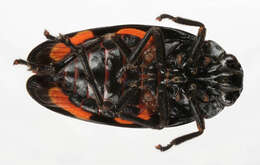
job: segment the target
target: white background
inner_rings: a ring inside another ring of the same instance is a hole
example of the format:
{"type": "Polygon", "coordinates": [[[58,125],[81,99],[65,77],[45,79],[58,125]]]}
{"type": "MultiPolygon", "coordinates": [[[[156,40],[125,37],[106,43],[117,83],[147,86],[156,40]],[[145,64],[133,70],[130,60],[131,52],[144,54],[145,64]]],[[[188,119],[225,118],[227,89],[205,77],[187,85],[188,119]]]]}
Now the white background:
{"type": "Polygon", "coordinates": [[[260,165],[260,136],[259,132],[260,116],[259,102],[260,63],[260,9],[259,0],[219,0],[212,2],[208,0],[195,0],[191,1],[179,0],[125,0],[115,1],[109,0],[55,1],[51,0],[29,1],[1,0],[0,5],[0,105],[0,165],[7,165],[112,165],[122,164],[127,165],[149,164],[176,165],[190,164],[195,165],[260,165]],[[174,138],[197,129],[195,123],[159,131],[147,129],[131,129],[112,127],[94,124],[66,117],[48,110],[37,103],[29,95],[26,90],[26,81],[32,74],[23,66],[12,66],[14,59],[19,58],[26,59],[31,50],[45,39],[42,33],[44,29],[48,29],[52,34],[65,33],[96,27],[131,23],[160,25],[180,28],[193,33],[197,32],[197,28],[178,25],[168,20],[161,22],[155,22],[155,17],[163,13],[168,13],[172,15],[185,17],[203,22],[207,28],[207,39],[215,40],[228,52],[237,56],[244,69],[244,89],[240,97],[234,105],[226,108],[223,112],[216,117],[206,121],[206,131],[202,136],[162,153],[153,148],[158,144],[166,144],[174,138]]]}

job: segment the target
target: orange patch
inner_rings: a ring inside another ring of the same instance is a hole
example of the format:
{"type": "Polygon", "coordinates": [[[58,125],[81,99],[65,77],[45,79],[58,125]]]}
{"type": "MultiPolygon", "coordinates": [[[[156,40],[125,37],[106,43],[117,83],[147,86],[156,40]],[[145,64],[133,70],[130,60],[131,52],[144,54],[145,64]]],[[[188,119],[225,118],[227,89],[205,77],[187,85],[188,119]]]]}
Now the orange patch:
{"type": "Polygon", "coordinates": [[[137,37],[142,38],[145,36],[146,32],[138,29],[132,28],[124,28],[126,29],[122,29],[116,32],[118,34],[123,34],[121,35],[125,34],[137,36],[137,37]]]}
{"type": "Polygon", "coordinates": [[[94,35],[92,31],[87,30],[85,31],[79,32],[74,35],[74,36],[70,38],[71,43],[75,45],[76,45],[80,44],[89,39],[94,38],[94,35]]]}
{"type": "MultiPolygon", "coordinates": [[[[52,48],[50,54],[50,56],[54,61],[58,61],[62,60],[66,55],[68,55],[71,51],[72,50],[63,43],[56,43],[52,48]]],[[[84,31],[76,33],[74,36],[70,38],[71,43],[75,45],[77,45],[83,43],[85,41],[94,37],[94,35],[92,31],[86,30],[88,31],[84,31]]]]}
{"type": "Polygon", "coordinates": [[[148,110],[146,109],[142,109],[141,113],[137,116],[139,118],[145,120],[149,120],[151,118],[148,110]]]}
{"type": "Polygon", "coordinates": [[[115,121],[121,124],[133,124],[133,122],[126,120],[124,120],[120,118],[115,118],[115,121]]]}
{"type": "MultiPolygon", "coordinates": [[[[144,120],[149,120],[151,117],[148,110],[146,108],[142,107],[141,109],[140,107],[141,111],[140,113],[137,117],[144,120]]],[[[120,118],[115,118],[115,121],[121,124],[134,124],[132,121],[124,120],[120,118]]]]}
{"type": "Polygon", "coordinates": [[[56,44],[55,44],[51,50],[50,55],[51,58],[55,61],[59,61],[63,59],[66,55],[70,53],[71,49],[64,44],[62,43],[58,43],[56,44]]]}
{"type": "MultiPolygon", "coordinates": [[[[133,28],[124,28],[126,29],[122,29],[116,32],[116,34],[118,34],[125,35],[123,34],[127,35],[125,34],[129,35],[133,35],[138,37],[142,39],[142,37],[143,39],[146,33],[145,31],[133,28]]],[[[148,46],[152,41],[152,36],[148,42],[148,46]]]]}
{"type": "Polygon", "coordinates": [[[56,87],[52,87],[54,88],[49,89],[49,93],[48,94],[52,102],[53,103],[57,106],[70,113],[76,117],[77,118],[85,120],[89,120],[92,115],[91,113],[87,112],[80,108],[72,104],[69,100],[68,96],[65,95],[60,88],[56,87]]]}

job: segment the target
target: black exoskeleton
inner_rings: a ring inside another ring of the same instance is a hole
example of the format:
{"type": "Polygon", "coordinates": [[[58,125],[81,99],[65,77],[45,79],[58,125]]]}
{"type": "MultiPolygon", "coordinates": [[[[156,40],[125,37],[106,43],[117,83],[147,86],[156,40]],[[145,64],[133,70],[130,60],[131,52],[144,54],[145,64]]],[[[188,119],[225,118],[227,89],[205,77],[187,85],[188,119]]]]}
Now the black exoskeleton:
{"type": "Polygon", "coordinates": [[[225,106],[230,106],[236,101],[243,89],[243,71],[236,57],[225,52],[216,42],[205,40],[206,29],[203,23],[179,17],[174,17],[163,13],[156,19],[160,21],[166,18],[180,24],[199,27],[197,36],[180,30],[165,27],[142,25],[124,25],[92,29],[85,31],[67,34],[56,37],[50,35],[48,31],[44,33],[48,40],[37,47],[33,50],[26,61],[20,59],[15,61],[14,64],[24,64],[37,74],[28,79],[27,88],[31,96],[42,105],[54,111],[83,120],[123,127],[136,127],[159,129],[181,125],[194,121],[196,122],[198,130],[175,139],[165,146],[157,145],[157,149],[165,151],[172,147],[202,134],[205,128],[204,118],[210,118],[222,111],[225,106]]]}

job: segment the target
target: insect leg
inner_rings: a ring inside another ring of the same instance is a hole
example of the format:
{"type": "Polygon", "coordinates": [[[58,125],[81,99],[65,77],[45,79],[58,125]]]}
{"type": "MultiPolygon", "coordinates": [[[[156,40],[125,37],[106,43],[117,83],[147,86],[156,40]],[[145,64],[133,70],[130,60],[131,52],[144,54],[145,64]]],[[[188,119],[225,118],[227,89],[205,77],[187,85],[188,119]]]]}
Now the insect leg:
{"type": "MultiPolygon", "coordinates": [[[[21,59],[18,59],[14,61],[14,65],[21,64],[25,65],[29,67],[29,70],[31,70],[37,73],[46,74],[55,74],[59,72],[62,68],[75,59],[75,57],[73,54],[72,56],[66,57],[58,63],[56,64],[50,63],[50,65],[41,65],[36,63],[32,63],[21,59]]],[[[44,32],[44,34],[47,39],[58,42],[61,42],[68,46],[73,50],[77,49],[76,48],[70,41],[68,37],[67,39],[65,36],[60,35],[60,37],[55,37],[50,34],[46,29],[44,32]]]]}
{"type": "Polygon", "coordinates": [[[60,42],[65,44],[65,45],[69,47],[73,50],[76,50],[77,49],[75,45],[72,44],[68,36],[60,34],[59,37],[56,37],[52,35],[46,30],[44,32],[44,36],[48,39],[54,41],[60,42]]]}
{"type": "MultiPolygon", "coordinates": [[[[164,128],[168,123],[168,111],[169,113],[168,104],[168,94],[165,86],[164,85],[160,85],[161,82],[157,82],[158,88],[158,110],[160,117],[159,122],[157,127],[160,128],[164,128]]],[[[157,71],[157,75],[161,74],[162,67],[164,66],[165,62],[165,51],[163,34],[160,28],[156,28],[153,32],[154,43],[156,48],[156,53],[157,71]]]]}
{"type": "MultiPolygon", "coordinates": [[[[124,120],[130,121],[134,123],[135,124],[142,126],[146,128],[160,129],[162,128],[158,128],[158,124],[151,121],[142,119],[137,117],[136,114],[132,113],[135,111],[134,107],[126,107],[126,106],[131,104],[131,101],[136,99],[136,98],[140,93],[141,91],[142,90],[136,87],[131,87],[125,91],[123,95],[119,99],[118,104],[114,105],[111,109],[107,111],[109,113],[113,112],[116,115],[111,117],[118,117],[124,120]]],[[[101,113],[105,113],[107,112],[105,111],[101,113]]],[[[105,114],[106,116],[108,115],[106,114],[105,114]]]]}
{"type": "Polygon", "coordinates": [[[128,64],[128,58],[131,54],[132,53],[131,51],[120,37],[120,36],[114,33],[109,33],[103,36],[104,40],[111,40],[116,46],[119,50],[122,55],[124,56],[127,61],[128,64]]]}
{"type": "Polygon", "coordinates": [[[149,40],[152,36],[156,38],[155,40],[156,48],[163,52],[163,53],[160,53],[164,55],[164,54],[163,36],[159,27],[151,27],[146,33],[144,37],[137,46],[137,48],[132,53],[131,51],[117,35],[118,34],[111,33],[113,34],[108,34],[103,37],[106,39],[111,39],[115,44],[122,54],[127,57],[128,63],[129,64],[134,64],[138,58],[141,54],[141,52],[144,48],[149,40]]]}
{"type": "Polygon", "coordinates": [[[95,96],[97,104],[100,110],[101,108],[102,110],[103,103],[103,99],[97,87],[96,81],[88,62],[87,55],[88,51],[102,41],[102,39],[101,38],[97,38],[92,42],[89,43],[89,44],[82,46],[83,45],[77,46],[73,45],[70,40],[68,36],[60,35],[59,37],[55,37],[50,34],[46,29],[44,32],[44,34],[47,39],[53,40],[55,41],[64,43],[64,44],[72,49],[73,55],[69,58],[71,59],[65,59],[60,67],[61,68],[65,66],[72,61],[73,61],[74,58],[78,56],[84,68],[84,73],[86,77],[86,79],[93,90],[93,92],[95,96]]]}
{"type": "Polygon", "coordinates": [[[104,102],[103,104],[103,99],[101,94],[99,90],[98,89],[94,75],[91,69],[90,68],[87,56],[88,52],[86,49],[82,48],[82,50],[83,51],[79,52],[79,58],[84,68],[84,73],[86,77],[86,79],[91,87],[95,96],[97,104],[100,110],[101,109],[102,109],[104,102]]]}
{"type": "Polygon", "coordinates": [[[112,111],[118,112],[119,113],[123,112],[123,110],[127,104],[130,104],[128,103],[132,101],[131,100],[135,99],[137,95],[138,96],[140,92],[140,89],[135,87],[131,87],[124,92],[124,93],[119,99],[117,104],[113,106],[112,111]]]}
{"type": "MultiPolygon", "coordinates": [[[[148,31],[144,37],[140,42],[140,43],[137,47],[137,48],[130,57],[129,59],[129,63],[134,64],[135,59],[137,59],[140,55],[142,50],[151,37],[152,35],[154,42],[154,44],[156,48],[156,58],[158,74],[160,74],[160,72],[162,67],[165,63],[165,52],[164,45],[163,40],[164,42],[163,34],[160,28],[156,27],[151,27],[148,31]]],[[[159,105],[159,106],[158,110],[160,115],[160,119],[158,124],[156,127],[160,128],[163,128],[166,124],[167,126],[168,113],[166,88],[162,87],[158,90],[159,105]]],[[[112,40],[121,51],[127,50],[127,57],[129,57],[130,50],[125,49],[124,45],[122,40],[120,41],[118,37],[114,37],[117,35],[112,36],[112,38],[110,34],[108,37],[111,37],[112,40]]],[[[127,70],[128,69],[126,69],[121,72],[119,72],[121,76],[122,74],[123,76],[123,72],[127,70]]],[[[135,122],[140,122],[140,119],[136,119],[135,122]]],[[[131,117],[127,117],[129,121],[129,119],[131,117]]],[[[150,125],[149,127],[155,127],[150,125]]],[[[159,81],[158,84],[160,83],[159,81]]]]}
{"type": "MultiPolygon", "coordinates": [[[[126,115],[124,114],[125,112],[124,110],[129,103],[134,99],[135,99],[138,94],[139,96],[140,90],[141,89],[134,87],[129,87],[131,88],[127,89],[119,99],[117,104],[116,105],[112,105],[110,109],[108,110],[104,110],[100,112],[102,115],[112,117],[110,118],[119,117],[121,118],[126,115]]],[[[131,109],[129,106],[128,110],[131,109]]],[[[130,115],[128,112],[127,115],[130,115]]]]}
{"type": "MultiPolygon", "coordinates": [[[[136,61],[140,56],[142,51],[152,36],[158,36],[158,37],[155,38],[158,38],[159,36],[159,34],[161,35],[159,28],[160,29],[159,27],[151,27],[147,32],[144,37],[137,46],[137,47],[134,51],[129,58],[129,62],[130,64],[134,64],[136,61]]],[[[155,48],[162,50],[160,51],[164,50],[164,46],[159,46],[161,47],[155,48]]],[[[163,41],[157,41],[156,44],[158,44],[162,45],[162,43],[159,43],[163,41]]]]}
{"type": "Polygon", "coordinates": [[[55,65],[55,71],[57,72],[61,71],[64,67],[70,63],[77,57],[78,57],[79,51],[82,51],[82,47],[83,48],[88,51],[93,48],[97,45],[102,41],[102,38],[100,37],[98,37],[88,41],[88,42],[83,45],[85,46],[76,46],[72,44],[68,36],[59,34],[61,35],[58,36],[60,37],[56,37],[52,35],[46,30],[44,32],[45,37],[50,40],[63,43],[64,44],[70,48],[71,48],[72,52],[72,54],[71,55],[66,57],[57,63],[53,64],[55,65]]]}
{"type": "MultiPolygon", "coordinates": [[[[190,26],[195,26],[199,27],[199,29],[198,34],[193,46],[190,57],[192,60],[198,48],[201,46],[205,39],[206,33],[206,29],[204,24],[200,22],[179,17],[174,17],[170,15],[166,14],[162,14],[156,18],[156,20],[161,21],[163,19],[167,18],[177,23],[190,26]]],[[[196,61],[199,57],[196,57],[196,61]]]]}
{"type": "Polygon", "coordinates": [[[180,137],[176,138],[169,143],[169,144],[165,146],[158,145],[157,144],[156,149],[159,149],[161,151],[165,151],[169,149],[174,145],[178,145],[186,141],[194,138],[201,135],[204,131],[205,127],[205,123],[203,118],[198,111],[198,107],[195,107],[195,106],[192,100],[190,100],[190,107],[194,115],[195,120],[197,125],[198,131],[188,134],[184,135],[180,137]]]}
{"type": "Polygon", "coordinates": [[[156,18],[156,20],[161,21],[163,19],[167,18],[177,23],[185,25],[193,26],[204,27],[204,24],[200,22],[192,20],[191,20],[184,18],[180,17],[176,17],[166,14],[162,14],[156,18]]]}
{"type": "Polygon", "coordinates": [[[160,118],[158,125],[158,128],[165,128],[163,127],[167,126],[168,122],[168,115],[169,111],[168,106],[168,93],[165,87],[163,86],[159,86],[158,91],[158,103],[159,107],[158,107],[160,118]]]}

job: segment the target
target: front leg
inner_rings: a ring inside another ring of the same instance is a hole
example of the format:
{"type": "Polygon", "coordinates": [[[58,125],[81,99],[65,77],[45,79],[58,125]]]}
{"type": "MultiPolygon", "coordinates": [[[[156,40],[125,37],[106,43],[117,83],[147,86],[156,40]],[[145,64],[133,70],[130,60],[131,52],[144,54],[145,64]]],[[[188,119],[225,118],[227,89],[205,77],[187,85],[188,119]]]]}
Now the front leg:
{"type": "Polygon", "coordinates": [[[191,51],[190,57],[191,61],[195,56],[195,60],[192,61],[196,63],[199,58],[199,56],[196,57],[196,51],[201,47],[204,42],[206,34],[206,29],[203,23],[197,21],[191,20],[184,18],[178,17],[174,17],[170,15],[166,14],[162,14],[155,19],[159,21],[160,21],[166,18],[171,20],[177,23],[190,26],[195,26],[199,27],[199,30],[196,38],[194,42],[194,44],[191,51]]]}

